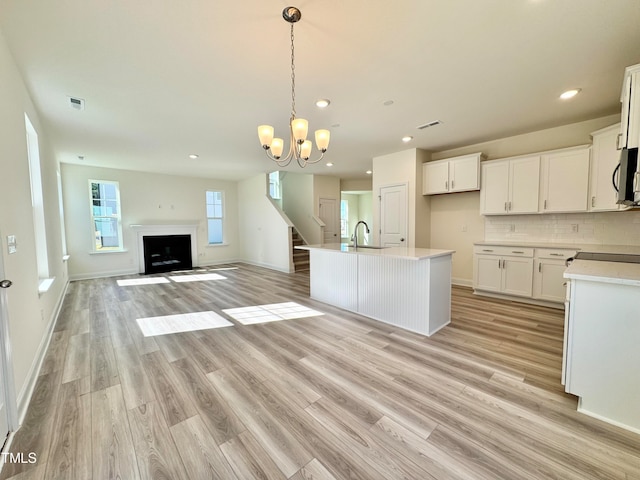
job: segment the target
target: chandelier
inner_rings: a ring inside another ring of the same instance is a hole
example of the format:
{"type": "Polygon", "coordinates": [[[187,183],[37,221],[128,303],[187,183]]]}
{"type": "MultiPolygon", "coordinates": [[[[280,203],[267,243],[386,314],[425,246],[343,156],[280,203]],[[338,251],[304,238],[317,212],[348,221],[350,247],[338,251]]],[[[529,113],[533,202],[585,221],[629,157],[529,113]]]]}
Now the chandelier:
{"type": "Polygon", "coordinates": [[[317,163],[322,159],[328,147],[330,136],[330,131],[325,129],[315,130],[316,145],[321,154],[316,160],[309,160],[312,150],[312,141],[306,139],[308,130],[308,121],[302,118],[296,118],[295,101],[295,62],[294,39],[294,24],[301,19],[301,13],[298,8],[289,6],[284,9],[282,13],[283,19],[291,24],[291,100],[290,139],[289,152],[283,159],[284,141],[280,138],[274,138],[274,127],[269,125],[259,125],[258,132],[260,142],[268,158],[274,161],[281,167],[286,167],[295,159],[300,167],[304,168],[308,164],[317,163]]]}

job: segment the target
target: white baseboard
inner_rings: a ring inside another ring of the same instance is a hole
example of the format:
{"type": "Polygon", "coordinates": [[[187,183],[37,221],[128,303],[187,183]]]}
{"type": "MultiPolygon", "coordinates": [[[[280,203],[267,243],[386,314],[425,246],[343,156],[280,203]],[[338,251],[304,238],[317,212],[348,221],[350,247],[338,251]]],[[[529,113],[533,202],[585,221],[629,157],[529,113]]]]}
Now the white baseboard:
{"type": "Polygon", "coordinates": [[[136,269],[129,269],[131,270],[109,271],[107,272],[89,273],[70,275],[69,280],[72,281],[83,280],[87,280],[99,278],[105,278],[118,276],[133,275],[140,274],[136,269]]]}
{"type": "Polygon", "coordinates": [[[452,278],[452,284],[455,285],[467,287],[471,287],[474,285],[473,284],[472,280],[459,278],[452,278]]]}
{"type": "Polygon", "coordinates": [[[22,388],[17,397],[18,425],[22,425],[25,416],[34,391],[37,380],[47,351],[51,340],[54,329],[64,301],[69,284],[68,279],[65,285],[49,320],[45,333],[42,338],[36,353],[35,357],[22,388]]]}
{"type": "Polygon", "coordinates": [[[293,267],[288,268],[288,269],[278,266],[264,263],[251,261],[247,260],[242,260],[239,262],[243,263],[256,266],[270,269],[285,273],[294,273],[293,267]]]}

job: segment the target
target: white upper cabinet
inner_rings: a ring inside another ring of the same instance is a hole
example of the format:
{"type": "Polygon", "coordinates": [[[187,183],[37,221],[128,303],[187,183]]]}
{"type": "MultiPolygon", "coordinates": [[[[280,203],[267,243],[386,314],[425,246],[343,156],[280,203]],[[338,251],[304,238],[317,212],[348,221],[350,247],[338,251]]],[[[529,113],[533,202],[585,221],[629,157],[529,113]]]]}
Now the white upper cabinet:
{"type": "Polygon", "coordinates": [[[495,161],[482,162],[481,177],[480,213],[487,215],[537,213],[538,209],[540,155],[522,157],[495,161]]]}
{"type": "Polygon", "coordinates": [[[612,180],[614,170],[619,162],[620,152],[617,148],[618,137],[620,130],[620,124],[615,124],[592,133],[593,142],[591,160],[589,199],[589,211],[616,211],[622,209],[629,208],[617,204],[617,193],[614,188],[612,180]]]}
{"type": "Polygon", "coordinates": [[[423,164],[423,195],[428,195],[477,190],[480,188],[480,161],[482,157],[482,153],[477,153],[438,161],[428,162],[423,164]]]}
{"type": "Polygon", "coordinates": [[[622,111],[621,114],[621,127],[620,129],[621,139],[617,148],[637,148],[640,144],[640,64],[626,67],[621,96],[622,111]]]}
{"type": "Polygon", "coordinates": [[[590,160],[590,147],[584,147],[567,149],[542,155],[541,160],[539,211],[543,213],[578,212],[587,212],[590,160]]]}

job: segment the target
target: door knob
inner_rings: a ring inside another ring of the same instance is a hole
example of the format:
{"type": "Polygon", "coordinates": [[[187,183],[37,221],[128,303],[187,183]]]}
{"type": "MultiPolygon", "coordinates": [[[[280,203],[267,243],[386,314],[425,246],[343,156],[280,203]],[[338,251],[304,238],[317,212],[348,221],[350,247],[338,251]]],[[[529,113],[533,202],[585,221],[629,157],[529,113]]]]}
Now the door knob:
{"type": "Polygon", "coordinates": [[[400,241],[403,242],[406,240],[403,238],[401,238],[400,241]]]}
{"type": "Polygon", "coordinates": [[[0,281],[0,288],[8,288],[12,286],[12,282],[9,280],[5,280],[7,279],[0,281]]]}

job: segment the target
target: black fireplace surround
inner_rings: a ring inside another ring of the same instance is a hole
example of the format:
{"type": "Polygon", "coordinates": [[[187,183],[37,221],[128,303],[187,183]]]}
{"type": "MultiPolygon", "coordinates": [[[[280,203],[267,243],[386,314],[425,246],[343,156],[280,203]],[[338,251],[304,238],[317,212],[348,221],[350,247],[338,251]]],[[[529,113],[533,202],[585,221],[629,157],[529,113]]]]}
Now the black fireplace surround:
{"type": "Polygon", "coordinates": [[[179,270],[188,270],[192,269],[191,236],[187,235],[172,235],[150,236],[143,236],[145,274],[160,273],[179,270]]]}

